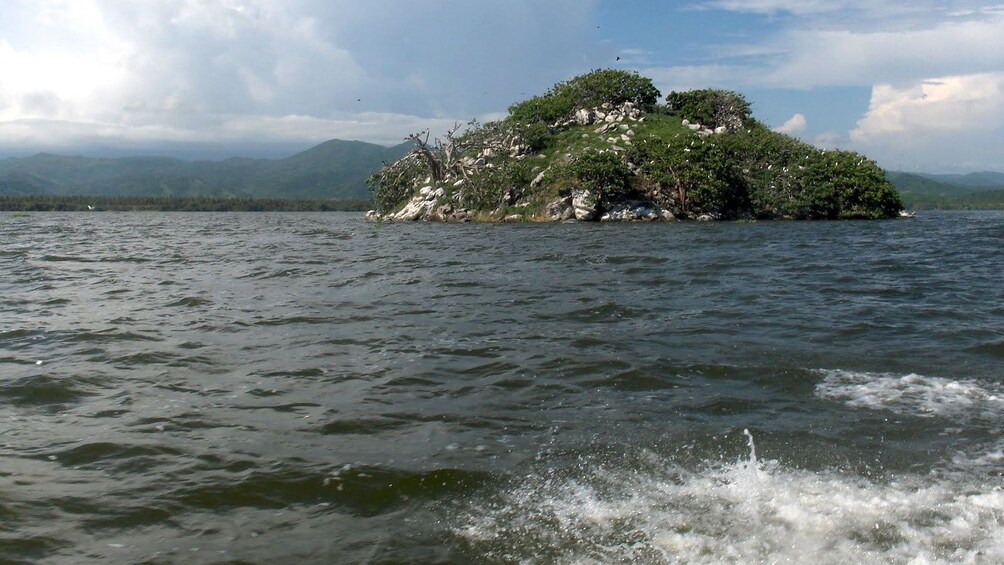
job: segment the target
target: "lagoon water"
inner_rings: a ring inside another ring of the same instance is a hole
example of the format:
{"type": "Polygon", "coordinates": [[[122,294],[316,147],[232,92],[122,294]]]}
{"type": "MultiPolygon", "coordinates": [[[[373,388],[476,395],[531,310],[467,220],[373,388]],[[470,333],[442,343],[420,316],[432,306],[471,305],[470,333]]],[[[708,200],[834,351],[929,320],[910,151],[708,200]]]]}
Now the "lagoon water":
{"type": "Polygon", "coordinates": [[[931,213],[897,221],[548,225],[368,224],[358,214],[0,213],[0,562],[27,563],[1001,563],[1004,551],[1004,212],[931,213]]]}

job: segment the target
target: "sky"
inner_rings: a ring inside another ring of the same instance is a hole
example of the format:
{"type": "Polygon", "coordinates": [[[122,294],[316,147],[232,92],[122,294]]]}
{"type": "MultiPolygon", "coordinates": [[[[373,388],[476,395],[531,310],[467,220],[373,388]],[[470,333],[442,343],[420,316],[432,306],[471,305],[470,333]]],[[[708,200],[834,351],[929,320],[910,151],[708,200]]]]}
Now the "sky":
{"type": "Polygon", "coordinates": [[[425,128],[439,135],[454,123],[502,118],[510,104],[547,91],[553,84],[600,67],[632,70],[650,78],[662,92],[719,87],[740,92],[752,103],[754,115],[768,126],[819,146],[859,151],[892,170],[935,172],[1004,171],[1004,6],[975,1],[791,0],[183,0],[0,0],[0,157],[44,151],[78,154],[171,154],[179,156],[282,156],[335,137],[392,145],[425,128]]]}

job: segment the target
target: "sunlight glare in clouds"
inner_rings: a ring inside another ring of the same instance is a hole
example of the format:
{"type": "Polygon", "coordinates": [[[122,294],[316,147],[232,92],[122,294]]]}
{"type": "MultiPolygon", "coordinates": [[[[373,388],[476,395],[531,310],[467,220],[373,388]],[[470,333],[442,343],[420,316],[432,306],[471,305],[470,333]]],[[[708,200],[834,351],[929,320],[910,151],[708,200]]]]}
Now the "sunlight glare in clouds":
{"type": "Polygon", "coordinates": [[[0,68],[2,72],[0,79],[0,92],[7,101],[7,106],[0,109],[0,119],[37,118],[66,119],[83,119],[92,118],[94,109],[104,106],[107,96],[123,85],[126,78],[122,68],[110,59],[83,52],[34,52],[19,51],[7,41],[0,39],[0,68]]]}
{"type": "Polygon", "coordinates": [[[403,0],[364,3],[347,0],[146,0],[137,3],[114,0],[4,0],[0,31],[0,146],[60,144],[59,128],[65,127],[64,144],[81,143],[81,132],[90,126],[96,138],[146,139],[151,132],[170,132],[164,139],[201,141],[215,136],[223,143],[238,129],[255,140],[323,140],[338,136],[395,145],[418,124],[438,125],[494,115],[527,91],[536,92],[581,70],[595,50],[583,49],[583,34],[590,30],[595,0],[555,0],[542,4],[532,0],[510,0],[504,7],[460,0],[442,0],[429,5],[403,0]],[[262,126],[255,136],[251,124],[262,126]]]}

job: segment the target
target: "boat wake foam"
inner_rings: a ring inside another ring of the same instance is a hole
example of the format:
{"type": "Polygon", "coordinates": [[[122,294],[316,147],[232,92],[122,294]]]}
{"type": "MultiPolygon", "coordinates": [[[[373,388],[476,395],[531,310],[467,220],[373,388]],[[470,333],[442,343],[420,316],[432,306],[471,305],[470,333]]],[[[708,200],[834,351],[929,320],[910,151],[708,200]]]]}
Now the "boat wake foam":
{"type": "Polygon", "coordinates": [[[843,401],[847,406],[876,410],[887,410],[895,413],[923,416],[954,417],[998,417],[1004,414],[1004,391],[998,386],[973,380],[957,380],[913,374],[903,375],[855,372],[842,370],[820,370],[823,379],[815,388],[816,395],[822,398],[843,401]]]}
{"type": "Polygon", "coordinates": [[[452,531],[477,553],[493,560],[524,562],[596,563],[619,562],[648,563],[839,563],[856,562],[935,563],[1004,563],[1004,490],[976,482],[935,480],[929,477],[900,478],[883,482],[831,472],[819,473],[787,468],[774,461],[758,461],[750,434],[749,456],[730,463],[717,464],[698,472],[686,471],[652,452],[643,452],[644,468],[630,470],[597,463],[585,464],[571,473],[554,470],[528,475],[462,514],[461,524],[452,531]]]}

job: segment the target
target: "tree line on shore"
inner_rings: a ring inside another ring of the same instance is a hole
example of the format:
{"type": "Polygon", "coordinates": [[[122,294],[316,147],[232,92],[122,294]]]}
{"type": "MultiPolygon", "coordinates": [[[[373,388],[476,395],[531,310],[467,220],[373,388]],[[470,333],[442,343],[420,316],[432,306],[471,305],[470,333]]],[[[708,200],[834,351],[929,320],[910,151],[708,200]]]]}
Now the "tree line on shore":
{"type": "Polygon", "coordinates": [[[219,212],[234,211],[253,212],[276,211],[293,212],[316,211],[364,211],[373,205],[369,200],[306,200],[194,197],[131,197],[30,195],[26,196],[0,196],[0,211],[40,212],[47,211],[167,211],[190,212],[219,212]]]}

